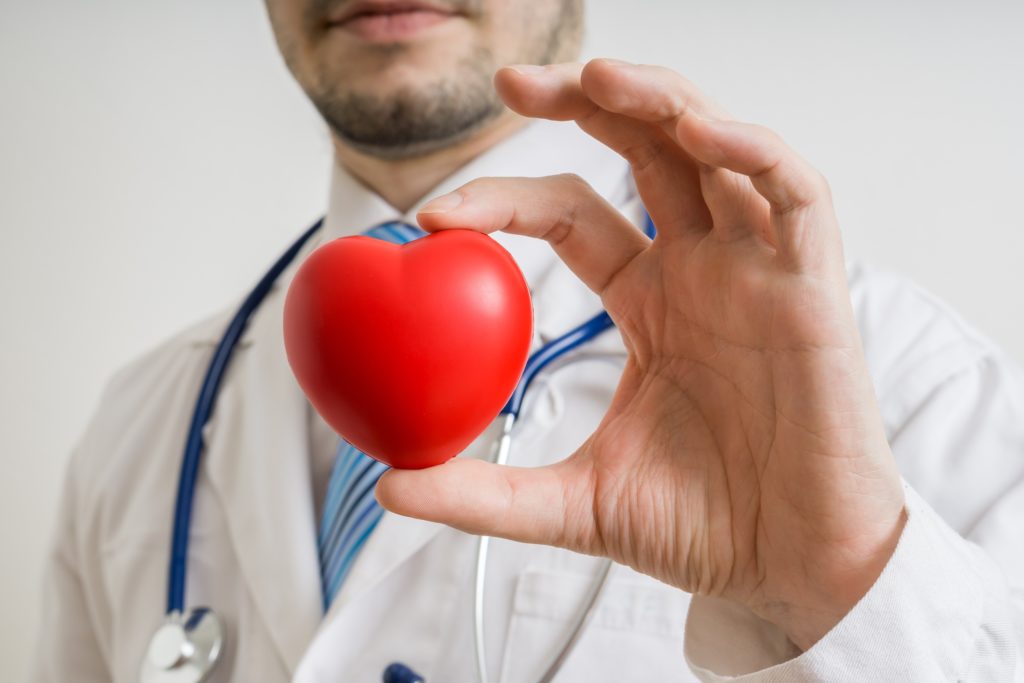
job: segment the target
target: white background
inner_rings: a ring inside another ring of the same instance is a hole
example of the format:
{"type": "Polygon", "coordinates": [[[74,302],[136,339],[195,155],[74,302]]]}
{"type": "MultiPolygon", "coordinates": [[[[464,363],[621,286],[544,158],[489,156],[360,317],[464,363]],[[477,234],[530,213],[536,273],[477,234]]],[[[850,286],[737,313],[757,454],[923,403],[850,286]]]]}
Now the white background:
{"type": "MultiPolygon", "coordinates": [[[[0,0],[0,483],[0,681],[24,681],[36,626],[41,571],[65,459],[88,418],[105,380],[116,367],[188,323],[237,299],[285,244],[324,209],[330,154],[327,134],[278,59],[260,2],[239,0],[156,2],[118,0],[23,2],[0,0]]],[[[772,126],[825,173],[832,182],[849,255],[906,272],[939,294],[1018,358],[1023,360],[1024,224],[1020,215],[1024,149],[1024,3],[1007,0],[891,2],[633,0],[629,2],[591,2],[588,53],[672,66],[695,81],[738,116],[772,126]]]]}

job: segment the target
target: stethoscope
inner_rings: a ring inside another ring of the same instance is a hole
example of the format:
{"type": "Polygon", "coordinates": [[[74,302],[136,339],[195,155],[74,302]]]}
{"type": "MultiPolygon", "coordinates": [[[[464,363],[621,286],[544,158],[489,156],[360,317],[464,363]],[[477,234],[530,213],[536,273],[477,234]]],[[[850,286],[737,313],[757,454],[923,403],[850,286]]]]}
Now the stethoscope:
{"type": "MultiPolygon", "coordinates": [[[[188,551],[193,498],[203,446],[203,430],[211,415],[222,380],[234,350],[249,320],[268,294],[276,280],[323,224],[322,217],[301,235],[276,261],[245,298],[217,345],[201,385],[189,428],[181,466],[174,514],[165,618],[151,639],[141,667],[141,683],[199,683],[206,680],[223,650],[225,639],[223,623],[209,607],[196,607],[186,611],[184,605],[188,551]]],[[[511,431],[519,415],[529,386],[543,369],[615,325],[607,312],[603,311],[533,352],[527,361],[521,379],[501,412],[502,429],[492,461],[503,465],[507,463],[512,441],[511,431]]],[[[550,683],[576,644],[591,618],[610,575],[612,563],[605,559],[564,642],[539,682],[550,683]]],[[[479,683],[487,683],[483,604],[486,584],[489,538],[481,535],[478,539],[474,577],[474,633],[476,666],[479,683]]],[[[424,679],[407,666],[396,662],[386,668],[382,676],[384,683],[423,683],[424,679]]],[[[656,228],[649,215],[645,213],[644,231],[652,239],[656,228]]]]}

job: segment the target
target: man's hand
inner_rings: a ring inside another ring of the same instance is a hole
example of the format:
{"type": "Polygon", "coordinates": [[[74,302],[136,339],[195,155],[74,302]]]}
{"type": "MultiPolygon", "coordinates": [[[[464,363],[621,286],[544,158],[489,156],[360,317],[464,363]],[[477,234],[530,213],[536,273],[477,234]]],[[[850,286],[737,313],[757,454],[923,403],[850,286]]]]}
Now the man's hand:
{"type": "Polygon", "coordinates": [[[566,461],[538,469],[502,467],[463,458],[429,470],[387,472],[376,491],[382,505],[397,513],[442,522],[462,530],[607,556],[684,590],[733,599],[782,628],[797,646],[807,649],[840,620],[873,583],[891,555],[904,523],[902,486],[883,429],[849,300],[839,232],[826,181],[770,131],[731,120],[684,78],[663,68],[596,60],[587,64],[505,68],[495,82],[507,105],[524,116],[576,121],[583,130],[622,154],[631,165],[643,201],[659,229],[652,242],[578,178],[480,179],[425,208],[418,218],[425,229],[467,228],[529,235],[548,240],[567,265],[600,297],[624,338],[629,356],[612,404],[595,433],[566,461]]]}

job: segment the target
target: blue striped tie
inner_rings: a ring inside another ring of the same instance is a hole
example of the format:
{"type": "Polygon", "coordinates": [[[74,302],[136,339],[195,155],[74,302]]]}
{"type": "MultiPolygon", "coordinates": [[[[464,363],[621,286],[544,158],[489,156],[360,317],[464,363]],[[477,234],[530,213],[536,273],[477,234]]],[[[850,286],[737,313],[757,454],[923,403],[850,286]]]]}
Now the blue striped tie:
{"type": "MultiPolygon", "coordinates": [[[[325,613],[332,602],[350,569],[359,551],[383,515],[383,510],[373,497],[375,484],[387,466],[369,457],[343,439],[340,443],[328,486],[318,537],[318,546],[325,613]]],[[[405,243],[427,234],[417,228],[403,223],[395,222],[379,225],[367,231],[366,235],[394,243],[405,243]]]]}

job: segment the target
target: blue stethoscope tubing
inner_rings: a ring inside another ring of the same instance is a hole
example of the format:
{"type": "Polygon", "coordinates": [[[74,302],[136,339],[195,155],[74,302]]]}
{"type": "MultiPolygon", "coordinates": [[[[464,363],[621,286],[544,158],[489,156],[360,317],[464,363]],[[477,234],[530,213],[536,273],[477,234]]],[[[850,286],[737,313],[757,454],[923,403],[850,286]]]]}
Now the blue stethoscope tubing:
{"type": "Polygon", "coordinates": [[[247,296],[232,319],[215,350],[200,389],[189,428],[181,466],[174,514],[166,610],[167,614],[184,612],[185,591],[189,536],[195,486],[203,448],[203,431],[212,413],[222,380],[234,350],[249,320],[265,298],[280,275],[291,263],[305,244],[323,225],[322,217],[303,233],[276,261],[247,296]]]}
{"type": "MultiPolygon", "coordinates": [[[[188,432],[181,465],[173,522],[166,608],[167,615],[184,613],[185,594],[190,528],[196,482],[204,444],[203,431],[213,411],[221,384],[234,350],[252,315],[259,307],[280,275],[293,261],[312,236],[323,226],[322,217],[310,227],[279,257],[247,296],[231,320],[215,350],[200,388],[188,432]]],[[[506,416],[506,424],[510,426],[519,413],[528,387],[546,366],[613,327],[614,323],[606,311],[602,311],[566,333],[541,347],[528,358],[521,379],[500,414],[506,416]]],[[[652,219],[645,213],[644,231],[652,240],[656,232],[652,219]]]]}

